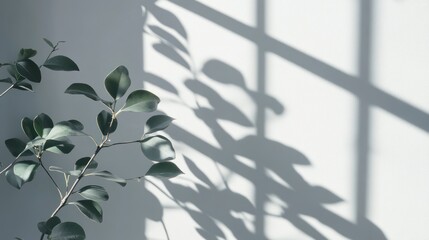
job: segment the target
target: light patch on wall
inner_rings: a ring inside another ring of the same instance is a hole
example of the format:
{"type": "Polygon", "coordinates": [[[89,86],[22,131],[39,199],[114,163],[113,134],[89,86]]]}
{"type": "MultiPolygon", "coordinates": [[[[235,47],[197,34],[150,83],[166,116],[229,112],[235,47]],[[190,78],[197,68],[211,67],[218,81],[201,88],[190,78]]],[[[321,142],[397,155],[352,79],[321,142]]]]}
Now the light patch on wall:
{"type": "Polygon", "coordinates": [[[256,165],[255,160],[250,159],[243,156],[237,155],[235,155],[236,160],[243,164],[253,169],[256,169],[256,165]]]}
{"type": "Polygon", "coordinates": [[[398,239],[424,239],[427,235],[427,227],[425,223],[429,222],[429,192],[428,188],[429,178],[427,171],[429,168],[429,163],[428,159],[429,153],[429,137],[427,132],[423,131],[391,114],[382,109],[373,107],[371,110],[372,116],[371,121],[372,125],[371,139],[372,145],[370,154],[369,191],[369,211],[368,215],[380,228],[384,230],[387,238],[398,239]]]}
{"type": "Polygon", "coordinates": [[[403,100],[424,111],[429,112],[429,95],[427,94],[429,87],[429,80],[428,82],[429,70],[427,60],[429,57],[429,51],[428,47],[429,39],[429,2],[425,0],[401,1],[382,0],[378,1],[374,1],[374,23],[373,32],[374,36],[373,57],[373,81],[376,86],[398,98],[403,100]]]}
{"type": "Polygon", "coordinates": [[[281,185],[287,188],[293,188],[285,181],[276,173],[273,170],[269,169],[265,169],[265,173],[267,176],[267,177],[281,185]]]}
{"type": "Polygon", "coordinates": [[[267,31],[270,36],[283,43],[303,53],[349,74],[353,75],[357,75],[357,62],[358,12],[358,0],[346,1],[331,0],[323,1],[303,0],[299,1],[287,0],[267,0],[267,31]]]}
{"type": "Polygon", "coordinates": [[[251,26],[255,26],[255,22],[256,22],[255,18],[256,6],[256,0],[247,0],[244,5],[244,2],[240,0],[218,0],[214,1],[208,0],[201,0],[200,3],[206,5],[207,7],[219,12],[221,14],[225,15],[225,17],[232,18],[247,25],[251,26]]]}

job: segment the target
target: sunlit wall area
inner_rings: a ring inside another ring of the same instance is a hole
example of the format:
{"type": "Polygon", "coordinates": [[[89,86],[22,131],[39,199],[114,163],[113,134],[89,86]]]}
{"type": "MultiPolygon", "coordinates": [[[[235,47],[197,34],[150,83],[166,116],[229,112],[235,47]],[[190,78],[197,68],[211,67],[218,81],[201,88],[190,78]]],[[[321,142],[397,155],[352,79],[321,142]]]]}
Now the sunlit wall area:
{"type": "Polygon", "coordinates": [[[371,147],[369,211],[369,216],[380,228],[384,229],[388,237],[394,239],[425,239],[428,235],[428,231],[424,223],[428,221],[429,208],[427,204],[429,193],[427,189],[428,176],[425,171],[428,169],[429,149],[428,125],[429,99],[427,92],[429,88],[429,71],[426,65],[429,58],[428,42],[429,38],[429,18],[426,13],[429,9],[429,3],[424,1],[384,1],[374,3],[374,23],[373,34],[374,38],[373,55],[373,83],[375,88],[385,96],[381,97],[373,96],[377,104],[371,108],[371,147]]]}

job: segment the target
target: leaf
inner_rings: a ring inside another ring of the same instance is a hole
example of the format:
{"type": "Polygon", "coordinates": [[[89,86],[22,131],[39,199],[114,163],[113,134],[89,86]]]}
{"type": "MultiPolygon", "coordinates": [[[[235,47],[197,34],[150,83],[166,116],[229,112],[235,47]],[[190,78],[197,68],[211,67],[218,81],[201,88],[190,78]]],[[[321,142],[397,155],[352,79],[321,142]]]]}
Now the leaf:
{"type": "Polygon", "coordinates": [[[103,135],[107,135],[109,133],[113,133],[116,129],[118,124],[116,118],[114,119],[112,124],[111,125],[112,119],[112,114],[104,110],[103,110],[98,114],[97,119],[97,123],[99,128],[103,135]]]}
{"type": "Polygon", "coordinates": [[[79,71],[79,69],[75,62],[69,58],[65,56],[61,55],[60,55],[47,59],[43,65],[45,67],[52,70],[57,71],[79,71]]]}
{"type": "Polygon", "coordinates": [[[47,115],[43,113],[42,113],[35,117],[35,118],[33,121],[33,127],[37,134],[41,137],[47,136],[52,128],[53,126],[53,122],[51,118],[47,115]]]}
{"type": "Polygon", "coordinates": [[[45,38],[42,39],[46,42],[44,43],[46,43],[52,48],[54,48],[54,44],[49,40],[45,38]]]}
{"type": "MultiPolygon", "coordinates": [[[[90,159],[90,157],[85,157],[78,159],[75,163],[75,170],[79,170],[80,171],[84,169],[84,168],[87,164],[90,159]]],[[[87,169],[96,169],[98,166],[98,164],[94,159],[89,165],[87,169]]]]}
{"type": "Polygon", "coordinates": [[[40,164],[37,162],[32,161],[28,160],[24,160],[17,163],[13,166],[13,171],[15,175],[21,179],[24,183],[32,181],[33,178],[36,171],[40,164]]]}
{"type": "Polygon", "coordinates": [[[34,177],[36,171],[39,165],[39,163],[28,160],[24,160],[15,164],[12,169],[7,171],[6,174],[6,178],[9,183],[10,184],[16,188],[19,189],[21,188],[23,184],[32,181],[34,177]]]}
{"type": "Polygon", "coordinates": [[[80,189],[78,192],[81,196],[87,199],[95,201],[107,201],[109,198],[109,196],[107,192],[103,187],[95,185],[89,185],[80,189]]]}
{"type": "Polygon", "coordinates": [[[72,94],[78,94],[83,95],[95,101],[100,101],[101,99],[97,94],[93,88],[89,85],[84,83],[72,83],[65,91],[65,93],[72,94]]]}
{"type": "Polygon", "coordinates": [[[14,157],[18,157],[20,154],[20,152],[22,156],[29,156],[34,154],[30,151],[26,151],[23,153],[22,153],[26,147],[26,143],[25,143],[19,139],[15,138],[10,138],[12,139],[7,139],[5,142],[5,144],[9,151],[14,157]]]}
{"type": "Polygon", "coordinates": [[[45,137],[48,139],[54,139],[66,136],[73,136],[86,135],[86,134],[82,132],[83,128],[83,124],[76,120],[71,120],[67,121],[64,121],[56,123],[50,131],[48,135],[45,137]]]}
{"type": "Polygon", "coordinates": [[[30,59],[26,59],[20,61],[15,64],[17,72],[22,76],[30,81],[39,83],[41,80],[41,73],[39,68],[38,65],[31,60],[30,59]]]}
{"type": "Polygon", "coordinates": [[[20,189],[22,186],[22,181],[18,178],[17,178],[13,172],[13,170],[7,170],[5,174],[7,182],[12,186],[18,189],[20,189]]]}
{"type": "Polygon", "coordinates": [[[72,222],[65,222],[57,225],[52,229],[52,232],[48,237],[49,240],[84,240],[86,237],[85,233],[83,229],[79,224],[72,222]]]}
{"type": "Polygon", "coordinates": [[[30,58],[36,55],[37,53],[37,51],[33,49],[24,49],[24,48],[20,50],[18,55],[18,59],[17,60],[19,61],[30,58]]]}
{"type": "Polygon", "coordinates": [[[61,223],[61,219],[56,216],[50,218],[45,222],[39,222],[38,225],[37,225],[40,232],[46,234],[51,234],[53,228],[57,225],[61,223]]]}
{"type": "Polygon", "coordinates": [[[21,90],[33,92],[33,89],[31,84],[26,82],[21,82],[16,84],[12,87],[19,90],[21,90]]]}
{"type": "Polygon", "coordinates": [[[160,100],[157,96],[150,92],[145,90],[137,90],[133,92],[127,97],[125,104],[120,111],[141,112],[150,112],[155,111],[160,100]]]}
{"type": "Polygon", "coordinates": [[[33,124],[33,120],[29,119],[31,118],[24,117],[21,121],[21,127],[24,132],[30,140],[31,140],[37,137],[38,135],[36,131],[34,129],[33,124]]]}
{"type": "Polygon", "coordinates": [[[18,156],[18,157],[22,155],[28,150],[36,154],[37,153],[35,149],[37,149],[37,151],[40,151],[43,145],[46,141],[46,139],[38,137],[28,142],[27,143],[24,149],[18,156]]]}
{"type": "Polygon", "coordinates": [[[11,78],[6,78],[4,79],[0,79],[1,84],[2,83],[6,83],[13,84],[13,82],[11,78]]]}
{"type": "Polygon", "coordinates": [[[79,210],[85,215],[92,220],[97,222],[101,223],[103,219],[102,215],[103,215],[102,209],[100,205],[96,202],[91,200],[80,200],[75,202],[71,202],[68,204],[76,205],[79,210]]]}
{"type": "Polygon", "coordinates": [[[101,177],[109,181],[112,181],[117,183],[122,186],[126,186],[126,182],[127,183],[125,179],[118,177],[112,174],[111,172],[107,171],[102,171],[98,172],[95,172],[84,175],[87,176],[96,176],[101,177]]]}
{"type": "Polygon", "coordinates": [[[74,145],[70,143],[70,140],[64,137],[60,139],[47,139],[44,144],[43,146],[43,150],[59,154],[67,154],[71,152],[73,150],[74,146],[74,145]]]}
{"type": "Polygon", "coordinates": [[[18,82],[24,80],[25,78],[19,74],[16,68],[16,64],[14,65],[10,65],[7,69],[8,73],[18,82]]]}
{"type": "Polygon", "coordinates": [[[115,69],[106,77],[105,82],[105,87],[109,94],[116,100],[123,96],[128,89],[131,83],[128,72],[127,68],[123,66],[120,66],[115,69]]]}
{"type": "Polygon", "coordinates": [[[154,161],[162,161],[171,160],[175,158],[175,152],[171,143],[168,139],[162,136],[158,135],[150,137],[149,137],[141,141],[141,148],[145,156],[154,161]]]}
{"type": "Polygon", "coordinates": [[[160,162],[162,163],[157,163],[151,166],[151,167],[147,172],[145,175],[148,176],[160,177],[165,178],[170,178],[175,177],[183,173],[174,163],[170,162],[160,162]]]}
{"type": "Polygon", "coordinates": [[[146,128],[146,134],[152,133],[157,131],[162,130],[168,127],[169,125],[174,119],[166,115],[155,115],[151,117],[146,121],[145,130],[146,128]]]}

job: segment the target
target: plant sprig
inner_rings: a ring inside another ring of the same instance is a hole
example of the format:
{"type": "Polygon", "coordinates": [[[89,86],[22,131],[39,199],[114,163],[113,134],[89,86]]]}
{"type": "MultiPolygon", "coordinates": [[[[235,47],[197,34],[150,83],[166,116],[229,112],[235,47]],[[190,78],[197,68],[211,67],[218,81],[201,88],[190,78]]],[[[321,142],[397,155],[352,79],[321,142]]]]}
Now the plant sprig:
{"type": "Polygon", "coordinates": [[[77,64],[70,58],[62,55],[58,55],[51,57],[53,53],[57,51],[60,43],[64,43],[64,41],[59,41],[55,44],[44,38],[43,40],[52,48],[46,59],[41,65],[38,65],[31,59],[37,55],[37,51],[30,48],[22,48],[19,52],[16,60],[12,62],[0,64],[0,67],[6,66],[9,77],[4,79],[0,79],[0,83],[10,84],[7,88],[0,93],[0,97],[4,96],[8,92],[13,89],[33,92],[33,87],[31,83],[40,83],[42,76],[40,68],[44,67],[56,71],[79,71],[77,64]]]}
{"type": "MultiPolygon", "coordinates": [[[[62,222],[56,215],[64,206],[73,205],[86,216],[96,222],[102,222],[103,214],[100,202],[108,200],[108,193],[103,187],[95,185],[89,185],[78,188],[79,183],[83,178],[93,176],[100,177],[106,180],[116,182],[122,186],[126,186],[127,180],[116,176],[108,171],[96,171],[98,164],[95,159],[102,149],[121,145],[139,143],[144,155],[150,160],[155,162],[144,175],[167,178],[171,178],[183,173],[172,161],[175,157],[175,151],[171,142],[165,136],[153,134],[168,127],[174,118],[164,115],[153,115],[146,122],[143,135],[140,139],[110,143],[111,134],[115,132],[118,124],[117,117],[124,112],[137,112],[150,113],[156,110],[160,100],[156,95],[148,91],[140,89],[132,92],[128,95],[122,107],[117,109],[118,100],[125,96],[131,84],[127,67],[119,66],[108,74],[104,82],[105,87],[111,99],[106,101],[100,97],[90,85],[83,83],[73,83],[66,89],[64,93],[82,95],[92,100],[101,102],[107,109],[102,110],[97,116],[97,123],[102,136],[98,144],[92,136],[84,132],[84,125],[76,120],[62,121],[54,124],[51,118],[44,113],[40,114],[33,119],[25,118],[21,121],[22,129],[29,140],[25,141],[16,138],[8,139],[5,143],[15,160],[4,169],[0,173],[5,172],[7,182],[19,190],[24,184],[32,181],[39,166],[43,169],[59,193],[60,198],[58,206],[54,210],[47,221],[38,223],[38,227],[41,233],[41,240],[47,235],[48,239],[65,240],[72,236],[76,239],[85,239],[85,231],[78,223],[70,222],[62,222]],[[44,153],[49,152],[60,154],[69,154],[75,147],[70,138],[76,136],[87,136],[97,145],[91,156],[78,159],[75,163],[75,169],[68,171],[56,166],[45,167],[43,160],[44,153]],[[49,172],[58,172],[63,175],[65,188],[61,188],[49,172]],[[69,197],[74,194],[79,194],[83,199],[70,202],[69,197]],[[34,156],[37,161],[20,159],[25,156],[34,156]]],[[[57,46],[52,44],[54,53],[57,46]]]]}

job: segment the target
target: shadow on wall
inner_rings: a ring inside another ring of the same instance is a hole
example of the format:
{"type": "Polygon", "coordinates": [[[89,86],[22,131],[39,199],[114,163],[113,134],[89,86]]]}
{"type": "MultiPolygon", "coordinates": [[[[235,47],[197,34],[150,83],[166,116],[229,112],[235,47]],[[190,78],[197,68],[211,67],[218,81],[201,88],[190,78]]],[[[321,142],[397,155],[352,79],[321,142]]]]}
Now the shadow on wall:
{"type": "MultiPolygon", "coordinates": [[[[340,203],[342,199],[324,187],[309,184],[295,169],[296,165],[311,165],[310,160],[301,152],[284,144],[268,139],[261,134],[252,134],[236,140],[219,122],[225,120],[244,127],[253,127],[257,129],[264,129],[263,122],[257,122],[255,126],[237,106],[227,101],[214,89],[204,82],[198,79],[196,72],[201,72],[210,81],[226,88],[235,87],[251,98],[255,106],[263,106],[263,110],[270,109],[277,114],[281,114],[285,107],[277,100],[261,91],[254,91],[248,88],[240,71],[224,62],[216,59],[211,59],[204,63],[202,69],[194,70],[187,59],[193,60],[186,46],[187,33],[182,23],[173,13],[157,5],[155,0],[144,4],[145,8],[160,24],[145,26],[145,33],[155,36],[159,41],[152,46],[158,53],[190,71],[193,78],[184,82],[185,87],[196,95],[196,99],[203,96],[212,107],[203,107],[199,104],[192,109],[196,116],[204,122],[211,131],[220,146],[214,146],[176,125],[172,125],[169,132],[174,139],[203,154],[219,165],[253,183],[256,189],[256,204],[228,187],[228,176],[223,176],[226,188],[220,190],[196,163],[196,159],[192,159],[184,153],[186,163],[189,169],[200,181],[194,189],[169,182],[164,182],[166,188],[177,204],[199,225],[196,229],[203,239],[217,239],[226,237],[218,222],[222,223],[238,239],[266,239],[264,218],[270,216],[285,219],[304,234],[315,239],[328,239],[302,216],[309,216],[348,239],[360,239],[364,236],[369,236],[373,239],[386,239],[381,230],[367,219],[356,224],[328,210],[324,205],[340,203]],[[263,208],[267,202],[275,202],[282,209],[274,216],[263,208]],[[244,216],[252,216],[253,227],[248,227],[244,216]],[[241,156],[253,162],[244,163],[236,156],[241,156]]],[[[196,1],[171,1],[210,20],[220,17],[212,10],[196,1]]],[[[145,72],[145,80],[171,93],[179,95],[179,89],[156,74],[145,72]]],[[[325,64],[305,55],[308,60],[304,65],[319,73],[325,64]],[[312,62],[317,63],[313,69],[312,62]]],[[[247,28],[242,28],[232,21],[230,28],[238,30],[238,34],[246,34],[247,28]]],[[[278,51],[278,55],[293,52],[299,55],[298,51],[286,46],[278,51]]],[[[156,214],[152,214],[151,219],[162,221],[162,213],[159,209],[156,214]]],[[[225,16],[217,20],[225,27],[231,19],[225,16]]],[[[324,77],[329,76],[330,67],[327,74],[318,74],[324,77]]],[[[299,58],[294,62],[300,62],[303,58],[299,58]]],[[[218,167],[219,175],[223,174],[218,167]]]]}

